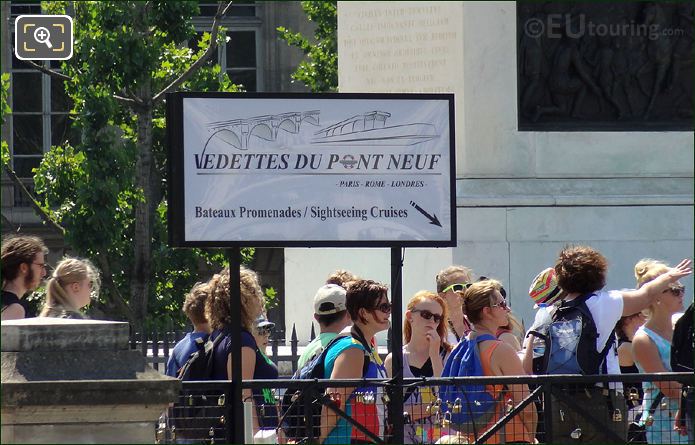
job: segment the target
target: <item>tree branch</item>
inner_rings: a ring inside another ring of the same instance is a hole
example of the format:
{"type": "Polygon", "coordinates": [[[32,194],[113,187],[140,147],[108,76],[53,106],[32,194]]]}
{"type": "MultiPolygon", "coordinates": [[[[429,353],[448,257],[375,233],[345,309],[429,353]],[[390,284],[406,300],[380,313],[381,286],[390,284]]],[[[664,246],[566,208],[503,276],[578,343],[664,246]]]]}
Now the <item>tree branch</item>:
{"type": "Polygon", "coordinates": [[[1,214],[2,224],[3,228],[7,228],[7,227],[11,228],[13,232],[17,229],[16,228],[14,224],[3,214],[1,214]]]}
{"type": "Polygon", "coordinates": [[[71,80],[71,77],[53,70],[47,68],[32,61],[28,60],[24,60],[24,64],[25,63],[42,72],[58,79],[65,81],[71,80]]]}
{"type": "Polygon", "coordinates": [[[97,262],[101,271],[102,281],[109,289],[112,293],[113,301],[120,311],[132,325],[136,325],[134,314],[115,284],[108,261],[100,251],[96,256],[97,262]]]}
{"type": "Polygon", "coordinates": [[[114,93],[113,98],[119,101],[128,106],[132,107],[136,107],[141,106],[142,102],[134,99],[123,97],[115,94],[114,93]]]}
{"type": "Polygon", "coordinates": [[[152,100],[152,105],[154,106],[164,99],[166,94],[174,90],[191,77],[195,71],[203,65],[207,61],[218,46],[218,39],[219,25],[221,20],[227,13],[232,5],[231,1],[226,4],[220,1],[211,29],[211,40],[210,45],[204,54],[195,62],[186,71],[161,91],[155,95],[152,100]]]}
{"type": "Polygon", "coordinates": [[[49,226],[64,236],[65,234],[65,229],[52,219],[41,207],[38,202],[25,186],[13,170],[9,166],[8,164],[3,164],[3,168],[10,178],[13,183],[19,188],[22,194],[28,198],[32,208],[36,211],[39,217],[49,226]]]}

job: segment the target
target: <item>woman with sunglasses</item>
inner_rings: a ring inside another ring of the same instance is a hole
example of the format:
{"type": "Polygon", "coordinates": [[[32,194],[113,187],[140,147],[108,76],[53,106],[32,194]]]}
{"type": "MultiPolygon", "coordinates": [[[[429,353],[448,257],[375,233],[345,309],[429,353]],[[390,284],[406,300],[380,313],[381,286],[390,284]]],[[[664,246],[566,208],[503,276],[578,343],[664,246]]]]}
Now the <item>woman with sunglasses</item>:
{"type": "Polygon", "coordinates": [[[436,277],[436,282],[438,295],[444,300],[447,306],[447,311],[449,315],[448,323],[447,342],[455,346],[459,341],[470,333],[472,326],[462,310],[462,300],[463,294],[472,281],[472,271],[464,266],[453,265],[446,268],[439,272],[436,277]]]}
{"type": "MultiPolygon", "coordinates": [[[[414,295],[408,303],[404,319],[403,333],[404,337],[403,356],[403,378],[424,377],[440,377],[443,369],[444,363],[452,347],[446,340],[447,330],[447,312],[446,303],[435,293],[427,291],[420,291],[414,295]]],[[[410,418],[410,423],[405,425],[404,438],[405,443],[431,443],[438,439],[431,435],[431,422],[426,421],[427,414],[425,408],[437,398],[431,387],[414,387],[412,391],[406,389],[404,407],[410,418]]],[[[385,365],[389,379],[393,376],[392,369],[392,353],[385,358],[385,365]]]]}
{"type": "MultiPolygon", "coordinates": [[[[519,333],[523,334],[523,329],[522,325],[517,318],[512,312],[511,307],[507,313],[508,323],[497,330],[496,337],[502,341],[508,344],[518,352],[522,350],[521,344],[517,335],[519,333]]],[[[505,301],[507,297],[506,290],[501,285],[499,291],[505,301]]],[[[480,281],[488,280],[488,277],[482,276],[477,280],[480,281]]]]}
{"type": "MultiPolygon", "coordinates": [[[[260,380],[279,379],[279,374],[278,367],[266,354],[269,343],[270,336],[274,328],[275,323],[268,321],[265,314],[261,313],[256,319],[253,335],[257,345],[255,349],[256,355],[256,365],[254,371],[254,379],[260,380]]],[[[262,388],[259,393],[254,393],[255,404],[257,408],[259,419],[259,427],[268,429],[277,427],[278,423],[278,416],[277,401],[275,397],[275,390],[270,388],[262,388]]]]}
{"type": "MultiPolygon", "coordinates": [[[[508,323],[509,307],[500,292],[501,284],[495,280],[489,279],[474,283],[465,291],[463,303],[464,310],[475,327],[469,338],[473,341],[479,336],[488,334],[492,339],[478,342],[480,360],[484,376],[525,375],[520,359],[514,349],[503,341],[496,339],[497,330],[508,323]]],[[[504,439],[505,443],[534,443],[537,418],[534,404],[530,404],[504,426],[504,439]]],[[[488,385],[488,391],[501,399],[490,422],[485,428],[486,430],[501,418],[508,403],[516,406],[529,396],[528,386],[524,384],[488,385]]],[[[501,435],[497,432],[485,443],[500,443],[501,435]]],[[[471,441],[478,438],[470,437],[471,441]]]]}
{"type": "MultiPolygon", "coordinates": [[[[346,295],[346,308],[353,322],[353,326],[348,328],[339,335],[340,339],[333,342],[327,350],[324,365],[324,379],[335,379],[386,378],[386,372],[376,347],[372,346],[372,339],[378,332],[387,330],[392,307],[388,299],[386,286],[371,280],[357,280],[348,287],[346,295]]],[[[356,388],[335,387],[326,390],[334,405],[344,411],[356,421],[365,426],[375,435],[383,437],[384,414],[383,389],[374,385],[356,388]],[[354,415],[354,406],[358,403],[366,405],[359,416],[354,415]]],[[[352,425],[333,411],[324,406],[322,410],[319,443],[334,444],[344,444],[352,441],[371,442],[369,438],[358,435],[353,436],[352,425]]]]}
{"type": "MultiPolygon", "coordinates": [[[[670,353],[673,332],[672,315],[683,310],[684,286],[678,282],[673,282],[662,292],[646,310],[648,320],[637,331],[632,342],[633,355],[640,373],[671,372],[670,353]]],[[[643,410],[640,422],[645,425],[648,443],[688,443],[687,437],[674,430],[674,420],[679,407],[681,387],[677,382],[669,381],[643,383],[644,395],[642,405],[643,410]]],[[[639,288],[671,270],[664,262],[644,258],[635,265],[635,276],[639,288]]]]}

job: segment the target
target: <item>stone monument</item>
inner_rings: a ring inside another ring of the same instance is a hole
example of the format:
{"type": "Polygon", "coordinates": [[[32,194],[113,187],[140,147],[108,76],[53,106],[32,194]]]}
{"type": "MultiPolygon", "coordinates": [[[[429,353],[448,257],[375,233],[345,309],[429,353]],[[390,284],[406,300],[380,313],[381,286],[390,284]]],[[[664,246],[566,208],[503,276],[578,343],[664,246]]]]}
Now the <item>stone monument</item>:
{"type": "MultiPolygon", "coordinates": [[[[498,278],[505,284],[515,314],[528,323],[535,317],[527,293],[530,281],[541,270],[553,264],[559,250],[567,243],[592,245],[606,255],[611,266],[606,289],[634,287],[633,266],[642,257],[662,258],[673,264],[693,253],[693,147],[691,94],[681,88],[692,68],[683,61],[692,44],[692,10],[689,4],[609,3],[475,1],[459,2],[350,2],[338,2],[339,92],[344,93],[455,93],[457,248],[406,249],[403,273],[403,301],[421,289],[433,289],[435,272],[451,264],[466,264],[478,274],[498,278]],[[552,76],[552,66],[542,62],[551,52],[548,42],[558,45],[562,38],[533,40],[538,24],[555,33],[555,24],[574,23],[585,25],[585,38],[552,52],[551,62],[571,63],[570,71],[586,91],[581,101],[579,91],[572,97],[579,121],[558,126],[568,108],[552,103],[546,81],[552,76]],[[603,31],[617,28],[600,17],[615,18],[621,32],[646,29],[661,33],[630,41],[631,34],[616,40],[602,38],[603,31]],[[628,55],[644,57],[638,83],[616,75],[628,55]],[[640,54],[628,49],[632,44],[652,49],[640,54]],[[666,41],[672,52],[656,60],[666,41]],[[688,119],[686,128],[677,122],[688,119]],[[631,97],[637,87],[640,97],[631,97]]],[[[300,338],[309,338],[304,304],[330,270],[343,267],[363,276],[389,282],[388,252],[361,249],[285,249],[286,268],[287,326],[296,321],[300,338]]]]}
{"type": "Polygon", "coordinates": [[[169,404],[175,400],[179,392],[180,382],[157,372],[147,364],[141,353],[128,348],[128,323],[90,320],[73,320],[49,318],[31,318],[22,320],[2,321],[2,370],[1,379],[2,401],[1,409],[2,443],[154,443],[156,421],[169,404]]]}

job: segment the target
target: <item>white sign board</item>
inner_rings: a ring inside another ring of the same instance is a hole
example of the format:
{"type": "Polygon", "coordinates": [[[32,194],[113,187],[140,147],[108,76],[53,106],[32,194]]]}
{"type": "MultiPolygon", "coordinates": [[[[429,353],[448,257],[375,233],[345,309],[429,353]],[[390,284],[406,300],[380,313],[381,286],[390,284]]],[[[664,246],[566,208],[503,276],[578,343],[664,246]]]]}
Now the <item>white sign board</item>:
{"type": "Polygon", "coordinates": [[[177,93],[168,96],[167,123],[170,155],[169,200],[170,242],[177,246],[422,246],[454,246],[455,240],[453,94],[365,94],[277,95],[209,93],[177,93]]]}

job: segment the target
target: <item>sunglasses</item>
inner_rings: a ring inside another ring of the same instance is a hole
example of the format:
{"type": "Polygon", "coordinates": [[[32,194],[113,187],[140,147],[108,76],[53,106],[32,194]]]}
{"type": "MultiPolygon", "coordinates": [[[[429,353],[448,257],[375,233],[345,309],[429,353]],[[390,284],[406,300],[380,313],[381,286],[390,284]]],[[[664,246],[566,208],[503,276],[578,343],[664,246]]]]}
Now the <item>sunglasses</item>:
{"type": "MultiPolygon", "coordinates": [[[[507,297],[506,290],[503,288],[505,287],[500,287],[499,291],[503,298],[505,298],[507,297]]],[[[481,281],[488,280],[489,278],[485,276],[480,276],[478,280],[476,281],[481,281]]]]}
{"type": "Polygon", "coordinates": [[[663,292],[671,292],[674,296],[678,297],[686,295],[685,294],[685,286],[681,285],[672,285],[663,292]]]}
{"type": "Polygon", "coordinates": [[[491,308],[498,307],[499,307],[505,310],[510,309],[505,299],[502,300],[495,304],[490,306],[491,308]]]}
{"type": "Polygon", "coordinates": [[[471,286],[472,283],[456,283],[448,286],[442,290],[442,293],[446,293],[450,291],[458,292],[462,292],[466,290],[467,288],[471,286]]]}
{"type": "Polygon", "coordinates": [[[269,335],[272,333],[273,329],[273,327],[267,326],[263,326],[265,327],[257,328],[256,330],[258,334],[262,336],[269,335]]]}
{"type": "Polygon", "coordinates": [[[392,310],[392,305],[390,302],[386,302],[378,305],[373,309],[378,310],[384,313],[390,313],[392,310]]]}
{"type": "Polygon", "coordinates": [[[435,323],[439,324],[443,319],[443,316],[439,314],[435,314],[427,310],[412,309],[411,312],[415,313],[419,313],[422,318],[426,320],[430,320],[433,319],[435,323]]]}

